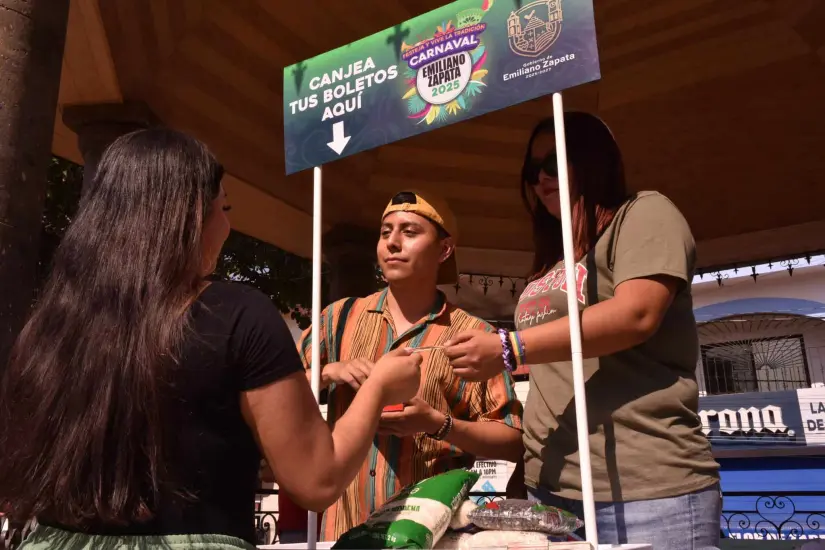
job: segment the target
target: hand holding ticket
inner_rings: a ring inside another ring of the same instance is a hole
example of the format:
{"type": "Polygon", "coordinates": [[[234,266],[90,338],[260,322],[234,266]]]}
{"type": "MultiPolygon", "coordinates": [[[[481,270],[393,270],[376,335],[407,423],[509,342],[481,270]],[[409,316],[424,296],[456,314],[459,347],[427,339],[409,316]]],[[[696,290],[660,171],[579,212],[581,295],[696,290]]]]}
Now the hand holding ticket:
{"type": "Polygon", "coordinates": [[[365,385],[373,385],[378,384],[382,389],[382,408],[388,406],[399,403],[403,403],[413,398],[418,392],[421,380],[420,366],[422,361],[421,355],[412,354],[408,348],[398,348],[381,357],[375,364],[365,385]]]}
{"type": "MultiPolygon", "coordinates": [[[[410,353],[421,353],[427,351],[442,349],[442,346],[423,346],[415,348],[409,348],[410,353]]],[[[397,404],[385,407],[382,412],[384,413],[395,412],[402,412],[406,409],[404,404],[397,404]]]]}

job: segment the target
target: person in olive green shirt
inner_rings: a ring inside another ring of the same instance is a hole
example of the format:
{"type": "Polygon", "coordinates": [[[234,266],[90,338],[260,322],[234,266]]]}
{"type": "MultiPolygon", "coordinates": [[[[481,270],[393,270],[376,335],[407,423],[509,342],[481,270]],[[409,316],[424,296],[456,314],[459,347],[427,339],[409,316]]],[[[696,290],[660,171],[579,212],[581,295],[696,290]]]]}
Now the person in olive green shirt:
{"type": "MultiPolygon", "coordinates": [[[[599,543],[646,543],[659,550],[689,550],[719,546],[721,503],[718,468],[698,415],[698,386],[695,374],[699,348],[690,287],[695,265],[695,243],[686,220],[672,202],[658,192],[627,194],[621,153],[607,126],[599,118],[583,113],[565,113],[565,120],[572,199],[577,288],[567,289],[563,262],[558,181],[552,119],[541,122],[533,132],[524,162],[522,193],[532,219],[536,249],[533,274],[515,309],[516,328],[524,350],[519,360],[531,365],[530,390],[524,415],[525,479],[531,498],[583,514],[569,331],[567,292],[576,292],[581,319],[592,469],[599,543]]],[[[503,345],[499,336],[466,331],[449,342],[445,350],[457,375],[480,381],[502,370],[503,345]]]]}

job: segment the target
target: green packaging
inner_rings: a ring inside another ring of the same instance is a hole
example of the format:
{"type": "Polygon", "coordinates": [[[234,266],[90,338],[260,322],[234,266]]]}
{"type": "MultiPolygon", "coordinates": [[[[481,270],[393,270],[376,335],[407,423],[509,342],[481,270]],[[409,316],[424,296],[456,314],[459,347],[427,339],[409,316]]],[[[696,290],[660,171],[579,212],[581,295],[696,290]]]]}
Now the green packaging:
{"type": "Polygon", "coordinates": [[[453,470],[424,480],[404,489],[370,515],[366,522],[345,533],[334,545],[333,549],[365,550],[372,549],[431,549],[445,533],[456,510],[466,498],[471,488],[478,480],[480,474],[467,470],[453,470]]]}

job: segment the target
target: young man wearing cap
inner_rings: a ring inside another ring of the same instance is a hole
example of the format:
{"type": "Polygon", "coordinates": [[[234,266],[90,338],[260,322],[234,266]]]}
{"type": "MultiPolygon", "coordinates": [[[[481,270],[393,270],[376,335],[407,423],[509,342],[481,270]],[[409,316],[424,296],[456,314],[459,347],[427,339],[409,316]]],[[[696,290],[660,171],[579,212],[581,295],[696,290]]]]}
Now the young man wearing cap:
{"type": "MultiPolygon", "coordinates": [[[[367,462],[341,498],[324,515],[321,540],[335,540],[352,527],[364,522],[369,514],[405,486],[451,469],[471,466],[475,457],[516,461],[522,458],[521,418],[522,407],[515,394],[513,378],[505,372],[484,383],[465,382],[456,377],[439,347],[448,339],[468,329],[494,330],[490,325],[449,303],[436,285],[456,283],[458,275],[454,253],[457,231],[454,217],[442,200],[417,192],[402,192],[394,197],[383,213],[376,257],[389,287],[368,297],[342,299],[321,312],[321,342],[322,388],[328,388],[328,422],[333,423],[343,414],[377,359],[387,352],[401,346],[417,348],[424,354],[420,395],[398,412],[385,412],[367,462]]],[[[311,357],[311,337],[307,329],[298,345],[308,370],[311,357]]]]}

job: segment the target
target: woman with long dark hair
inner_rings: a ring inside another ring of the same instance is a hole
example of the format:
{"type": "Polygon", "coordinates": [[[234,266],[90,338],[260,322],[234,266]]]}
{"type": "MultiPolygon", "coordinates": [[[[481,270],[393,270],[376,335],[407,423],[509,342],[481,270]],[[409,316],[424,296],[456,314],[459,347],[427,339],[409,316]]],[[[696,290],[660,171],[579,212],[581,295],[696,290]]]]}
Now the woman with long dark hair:
{"type": "Polygon", "coordinates": [[[290,332],[276,307],[262,293],[242,285],[208,282],[229,232],[227,199],[221,185],[224,170],[201,142],[167,129],[151,129],[122,136],[105,151],[77,215],[55,255],[52,271],[35,309],[17,341],[0,387],[0,435],[4,454],[0,463],[0,508],[19,519],[37,517],[40,524],[24,546],[28,548],[121,548],[136,546],[184,548],[251,548],[254,543],[254,499],[262,450],[281,487],[305,508],[322,511],[339,497],[366,458],[383,406],[408,400],[418,391],[420,358],[403,351],[380,360],[343,419],[331,433],[316,406],[290,332]]]}
{"type": "Polygon", "coordinates": [[[686,220],[668,199],[656,192],[627,193],[621,152],[608,127],[597,117],[583,113],[565,113],[577,280],[576,289],[567,288],[563,258],[557,166],[553,120],[541,121],[530,138],[522,170],[522,196],[533,223],[535,251],[532,276],[516,307],[516,332],[506,335],[466,333],[454,339],[445,350],[458,374],[470,380],[482,380],[502,370],[503,357],[508,366],[530,364],[530,389],[524,417],[525,481],[532,498],[582,514],[582,499],[566,293],[576,292],[580,309],[594,490],[600,543],[648,543],[658,550],[690,550],[717,546],[721,511],[718,469],[698,416],[698,387],[695,374],[698,344],[690,287],[695,263],[694,240],[686,220]]]}

